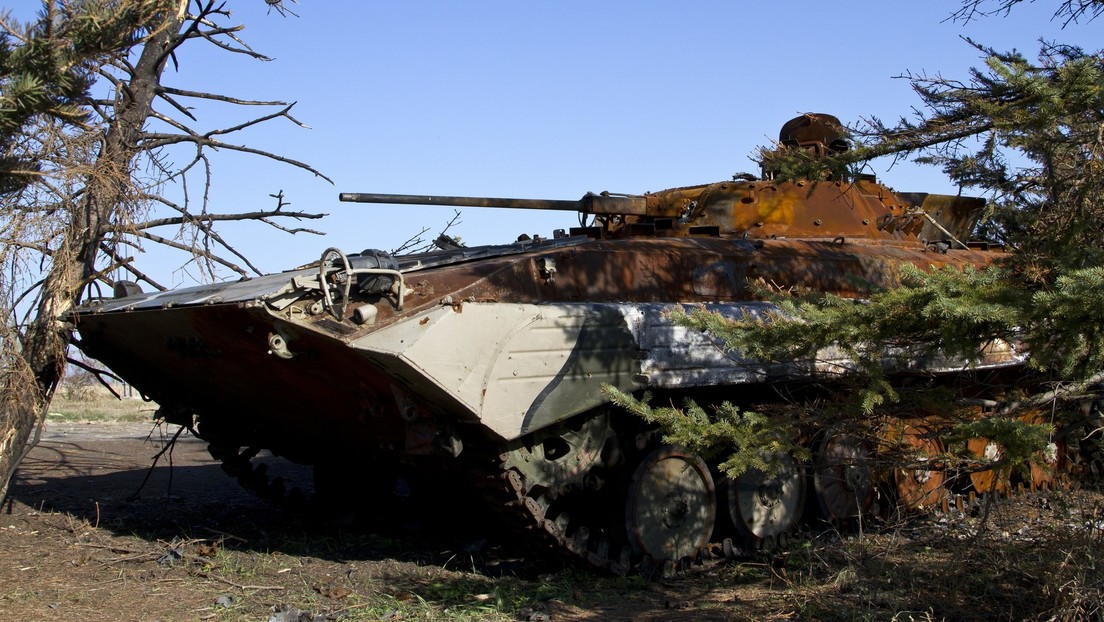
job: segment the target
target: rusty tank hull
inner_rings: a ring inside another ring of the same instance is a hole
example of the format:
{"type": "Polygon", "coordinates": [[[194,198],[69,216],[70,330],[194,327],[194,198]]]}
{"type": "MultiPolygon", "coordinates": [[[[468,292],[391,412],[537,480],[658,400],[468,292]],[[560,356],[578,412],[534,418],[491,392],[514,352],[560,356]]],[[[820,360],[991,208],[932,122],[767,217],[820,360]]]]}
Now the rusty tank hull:
{"type": "MultiPolygon", "coordinates": [[[[307,411],[324,438],[338,432],[370,437],[380,434],[358,416],[371,412],[419,419],[418,410],[484,426],[502,440],[511,440],[604,404],[603,383],[623,389],[672,389],[800,379],[817,371],[800,364],[770,367],[724,352],[709,336],[674,325],[663,315],[673,304],[702,305],[736,317],[770,312],[770,304],[738,296],[737,284],[749,269],[774,282],[805,282],[844,293],[855,284],[851,277],[873,269],[887,272],[902,265],[983,265],[993,253],[963,250],[936,257],[917,249],[830,241],[772,240],[756,243],[713,238],[597,240],[570,238],[518,246],[486,248],[488,254],[507,249],[508,255],[404,272],[410,291],[401,312],[387,307],[372,324],[358,326],[351,316],[340,322],[327,312],[311,314],[318,288],[297,288],[296,279],[316,279],[318,270],[284,273],[245,281],[92,303],[76,315],[83,348],[160,404],[203,412],[255,413],[272,426],[299,431],[307,411]],[[555,276],[542,276],[539,264],[551,261],[557,266],[555,276]]],[[[937,373],[961,370],[960,361],[915,361],[914,369],[937,373]]],[[[1015,360],[1010,352],[998,354],[981,365],[1002,365],[1015,360]]]]}
{"type": "MultiPolygon", "coordinates": [[[[1001,255],[1000,250],[964,242],[981,203],[973,199],[897,193],[877,182],[787,182],[759,179],[723,182],[641,195],[587,195],[578,202],[487,199],[348,194],[343,200],[572,209],[592,218],[592,223],[540,239],[395,257],[374,250],[352,255],[331,248],[307,268],[236,282],[179,290],[90,301],[71,314],[84,352],[104,363],[160,406],[165,420],[190,426],[212,444],[212,454],[239,466],[261,449],[367,481],[379,474],[374,465],[408,465],[472,491],[472,499],[514,513],[533,538],[548,538],[572,555],[614,572],[675,566],[700,555],[726,514],[751,538],[772,538],[787,530],[804,510],[805,467],[791,464],[790,475],[748,474],[741,482],[720,485],[706,462],[675,447],[664,447],[644,423],[611,407],[602,386],[679,397],[756,395],[774,386],[820,382],[848,363],[828,350],[815,360],[768,364],[725,351],[711,336],[673,324],[664,312],[677,305],[700,305],[731,317],[761,316],[775,309],[752,294],[753,280],[850,296],[898,282],[902,267],[985,266],[1001,255]]],[[[815,481],[823,512],[848,515],[866,494],[849,469],[834,463],[815,481]]],[[[963,361],[887,352],[886,363],[895,372],[936,376],[963,373],[963,361]]],[[[972,369],[1018,367],[1023,359],[1010,344],[995,344],[972,369]]],[[[842,436],[821,446],[819,453],[850,461],[863,449],[842,436]]]]}

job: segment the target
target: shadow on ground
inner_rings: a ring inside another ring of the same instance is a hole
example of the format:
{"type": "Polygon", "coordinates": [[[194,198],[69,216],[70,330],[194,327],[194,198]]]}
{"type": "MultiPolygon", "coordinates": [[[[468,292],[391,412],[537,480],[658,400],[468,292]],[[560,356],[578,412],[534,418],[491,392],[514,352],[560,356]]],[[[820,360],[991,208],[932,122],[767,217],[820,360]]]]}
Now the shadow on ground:
{"type": "MultiPolygon", "coordinates": [[[[202,440],[184,436],[153,465],[167,437],[144,425],[119,426],[114,437],[105,437],[73,425],[52,431],[27,458],[14,479],[6,510],[10,514],[12,503],[20,503],[40,511],[64,514],[119,535],[133,535],[152,542],[171,542],[182,539],[222,539],[226,547],[249,552],[281,552],[290,555],[308,555],[331,561],[358,560],[371,561],[390,560],[475,569],[492,576],[501,573],[533,575],[553,569],[557,562],[541,551],[521,552],[516,543],[499,541],[495,522],[462,520],[465,508],[441,507],[438,511],[408,510],[397,497],[379,499],[377,515],[352,519],[347,513],[308,502],[284,507],[259,498],[237,484],[208,454],[202,440]]],[[[308,497],[311,490],[310,469],[278,458],[264,458],[271,476],[282,476],[290,488],[300,488],[308,497]]]]}

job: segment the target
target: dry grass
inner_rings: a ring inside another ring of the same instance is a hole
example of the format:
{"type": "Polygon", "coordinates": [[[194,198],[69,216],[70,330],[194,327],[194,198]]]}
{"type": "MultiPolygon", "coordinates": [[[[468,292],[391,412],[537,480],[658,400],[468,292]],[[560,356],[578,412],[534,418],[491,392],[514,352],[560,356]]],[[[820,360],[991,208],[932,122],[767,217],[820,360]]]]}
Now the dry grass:
{"type": "Polygon", "coordinates": [[[89,390],[80,392],[59,391],[50,406],[47,422],[87,423],[110,423],[121,422],[132,423],[152,421],[158,404],[145,401],[138,397],[118,399],[105,390],[89,390]]]}
{"type": "MultiPolygon", "coordinates": [[[[974,512],[913,515],[866,528],[862,537],[826,529],[808,531],[805,538],[773,557],[720,566],[664,582],[599,576],[571,567],[536,572],[524,563],[507,575],[492,571],[511,552],[507,544],[474,556],[439,533],[417,537],[339,531],[321,521],[285,515],[244,494],[210,464],[201,443],[190,442],[177,449],[176,483],[170,496],[128,500],[153,451],[136,440],[132,449],[121,440],[84,441],[68,436],[38,448],[0,526],[0,610],[22,614],[18,619],[79,619],[92,611],[132,612],[133,619],[267,620],[281,606],[346,620],[546,620],[556,622],[611,620],[742,620],[915,621],[1028,620],[1064,622],[1104,619],[1104,494],[1094,490],[1041,492],[998,503],[984,528],[974,512]]],[[[71,422],[149,421],[154,404],[99,396],[75,401],[59,394],[50,419],[71,422]]]]}
{"type": "Polygon", "coordinates": [[[606,577],[567,567],[551,573],[494,574],[487,571],[490,556],[474,561],[439,552],[442,542],[320,528],[289,519],[256,521],[256,507],[241,523],[220,525],[219,533],[196,522],[179,531],[159,529],[154,533],[125,534],[131,522],[112,527],[57,512],[35,513],[22,508],[15,513],[25,519],[0,530],[0,548],[12,566],[32,567],[39,584],[56,586],[49,594],[17,579],[0,596],[0,604],[28,614],[41,610],[43,596],[62,613],[77,614],[95,600],[115,611],[132,610],[166,619],[263,620],[284,607],[343,620],[415,620],[473,621],[545,620],[549,622],[709,620],[948,621],[1016,620],[1063,621],[1100,619],[1102,584],[1097,560],[1102,534],[1082,521],[1073,529],[1052,515],[1028,538],[993,529],[976,541],[938,526],[939,517],[895,525],[861,538],[822,533],[776,557],[723,566],[653,584],[636,577],[606,577]],[[14,556],[10,547],[16,537],[37,543],[14,556]]]}
{"type": "Polygon", "coordinates": [[[784,590],[798,620],[1019,620],[1064,621],[1101,619],[1104,596],[1104,521],[1100,520],[1103,497],[1096,491],[1061,491],[1026,495],[1000,503],[986,524],[968,513],[935,514],[907,517],[879,527],[861,538],[828,532],[817,534],[773,561],[776,588],[784,590]]]}

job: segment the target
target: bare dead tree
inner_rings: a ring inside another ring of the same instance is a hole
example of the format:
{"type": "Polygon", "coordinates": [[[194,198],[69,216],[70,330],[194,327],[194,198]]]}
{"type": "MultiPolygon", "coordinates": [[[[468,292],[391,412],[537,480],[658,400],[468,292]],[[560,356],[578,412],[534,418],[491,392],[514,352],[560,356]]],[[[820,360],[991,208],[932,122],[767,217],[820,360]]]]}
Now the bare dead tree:
{"type": "MultiPolygon", "coordinates": [[[[324,214],[288,210],[282,192],[272,195],[277,204],[272,209],[230,213],[214,211],[209,203],[213,150],[243,153],[285,164],[330,181],[305,162],[232,141],[233,135],[260,124],[283,120],[305,128],[291,113],[294,104],[176,88],[165,83],[167,67],[179,69],[178,52],[183,46],[212,45],[225,52],[264,62],[271,59],[251,48],[239,35],[244,26],[234,23],[226,0],[45,0],[40,22],[23,26],[0,16],[0,34],[19,45],[67,46],[83,11],[100,11],[112,28],[125,28],[116,47],[80,60],[93,92],[106,89],[107,95],[78,97],[73,102],[29,115],[4,145],[0,155],[10,170],[0,187],[0,311],[5,319],[0,331],[0,499],[20,459],[33,443],[52,395],[65,372],[71,333],[63,318],[90,287],[112,287],[118,274],[160,290],[165,288],[137,265],[147,243],[182,251],[185,263],[195,263],[208,279],[224,268],[243,275],[260,272],[247,257],[215,229],[217,224],[232,221],[253,221],[290,234],[319,232],[285,223],[322,218],[324,214]],[[259,111],[246,121],[224,127],[204,128],[192,105],[196,101],[259,111]]],[[[279,16],[293,15],[283,0],[264,0],[279,16]]]]}

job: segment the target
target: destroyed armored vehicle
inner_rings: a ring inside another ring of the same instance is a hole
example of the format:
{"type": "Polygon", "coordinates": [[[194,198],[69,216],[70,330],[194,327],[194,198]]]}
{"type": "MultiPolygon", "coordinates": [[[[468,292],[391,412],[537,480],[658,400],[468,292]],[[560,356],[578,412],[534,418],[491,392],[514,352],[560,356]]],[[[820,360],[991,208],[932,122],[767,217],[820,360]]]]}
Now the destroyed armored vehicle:
{"type": "MultiPolygon", "coordinates": [[[[708,335],[673,324],[663,312],[675,305],[701,305],[731,317],[762,314],[772,307],[752,294],[753,280],[856,297],[863,283],[876,286],[897,283],[901,267],[986,266],[1000,251],[966,241],[984,203],[979,199],[897,192],[871,179],[811,182],[775,180],[765,175],[636,195],[588,194],[577,202],[342,193],[342,201],[575,211],[587,218],[582,226],[500,246],[457,247],[403,257],[372,250],[350,255],[332,247],[308,268],[232,282],[150,294],[119,286],[117,298],[88,301],[68,317],[79,331],[79,347],[159,404],[166,421],[191,426],[232,472],[257,479],[249,460],[262,449],[315,468],[318,486],[385,506],[398,473],[430,497],[445,491],[514,518],[535,542],[542,539],[597,566],[618,572],[685,565],[728,529],[754,540],[769,540],[789,531],[807,508],[831,519],[851,517],[871,505],[872,485],[862,466],[869,449],[845,432],[820,434],[809,468],[790,462],[775,476],[751,470],[735,481],[722,480],[702,458],[663,443],[653,428],[610,404],[602,385],[677,401],[690,397],[705,403],[772,399],[774,387],[807,384],[820,374],[816,365],[768,365],[725,351],[708,335]]],[[[827,115],[805,115],[785,124],[781,145],[826,154],[846,148],[837,120],[827,115]]],[[[909,374],[961,374],[961,361],[909,360],[909,374]]],[[[995,347],[974,369],[1020,365],[1021,360],[1010,347],[995,347]]],[[[903,489],[924,497],[931,490],[929,474],[906,474],[903,489]]],[[[441,504],[437,511],[462,514],[467,508],[441,504]]]]}

